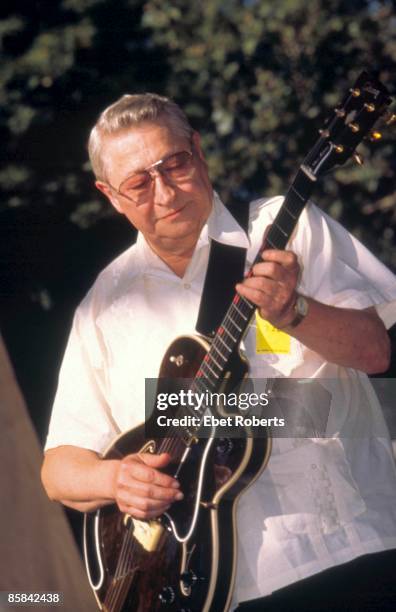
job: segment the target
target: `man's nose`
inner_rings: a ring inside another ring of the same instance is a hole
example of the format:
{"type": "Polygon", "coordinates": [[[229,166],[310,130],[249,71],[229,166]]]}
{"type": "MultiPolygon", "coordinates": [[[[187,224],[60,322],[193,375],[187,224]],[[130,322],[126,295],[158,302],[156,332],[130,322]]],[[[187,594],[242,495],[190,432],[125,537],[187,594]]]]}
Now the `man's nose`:
{"type": "Polygon", "coordinates": [[[170,183],[162,173],[157,170],[153,176],[152,175],[154,194],[154,203],[160,205],[165,206],[172,202],[174,198],[175,194],[175,190],[174,186],[170,183]]]}

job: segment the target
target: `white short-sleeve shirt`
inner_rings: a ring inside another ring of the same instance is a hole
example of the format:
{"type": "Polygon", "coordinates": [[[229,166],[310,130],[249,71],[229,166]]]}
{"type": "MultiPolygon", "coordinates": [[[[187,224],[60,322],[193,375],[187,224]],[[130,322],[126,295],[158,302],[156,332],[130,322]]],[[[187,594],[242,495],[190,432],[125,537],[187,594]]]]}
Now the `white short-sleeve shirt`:
{"type": "MultiPolygon", "coordinates": [[[[396,547],[396,472],[388,433],[377,398],[366,375],[328,362],[292,337],[288,353],[262,352],[257,351],[257,323],[253,322],[244,340],[244,350],[250,363],[252,378],[292,377],[316,379],[330,396],[327,438],[275,438],[268,467],[240,499],[237,514],[239,543],[234,602],[260,597],[310,575],[363,554],[396,547]]],[[[156,378],[165,349],[176,336],[194,333],[209,254],[210,239],[247,248],[247,267],[254,260],[266,226],[273,221],[282,202],[280,197],[251,203],[249,239],[215,194],[213,209],[199,239],[194,254],[183,278],[177,277],[151,250],[140,233],[136,243],[110,264],[101,274],[77,310],[61,370],[46,446],[74,445],[102,453],[118,434],[143,422],[145,378],[156,378]]],[[[288,247],[297,254],[302,268],[299,292],[329,305],[361,309],[374,305],[388,327],[396,321],[396,277],[345,230],[310,203],[303,212],[288,247]]]]}

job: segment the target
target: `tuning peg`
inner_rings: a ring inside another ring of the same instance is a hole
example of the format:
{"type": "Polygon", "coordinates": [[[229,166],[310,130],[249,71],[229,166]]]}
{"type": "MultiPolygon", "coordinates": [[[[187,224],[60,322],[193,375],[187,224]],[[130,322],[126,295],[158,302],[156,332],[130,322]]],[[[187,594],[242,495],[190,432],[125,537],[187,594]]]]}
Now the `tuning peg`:
{"type": "Polygon", "coordinates": [[[349,123],[348,126],[351,130],[352,132],[356,133],[358,132],[360,128],[358,124],[356,123],[349,123]]]}
{"type": "Polygon", "coordinates": [[[350,91],[353,97],[358,97],[362,94],[361,93],[360,89],[356,88],[351,88],[350,91]]]}
{"type": "Polygon", "coordinates": [[[330,134],[329,130],[325,129],[319,129],[319,133],[323,138],[327,138],[331,135],[330,134]]]}
{"type": "Polygon", "coordinates": [[[369,139],[373,142],[380,140],[382,137],[382,133],[381,133],[377,131],[372,131],[369,136],[369,139]]]}
{"type": "Polygon", "coordinates": [[[368,112],[374,112],[375,108],[375,105],[371,103],[366,103],[365,102],[364,107],[368,112]]]}
{"type": "Polygon", "coordinates": [[[353,157],[357,163],[357,164],[362,166],[364,164],[364,160],[362,156],[362,155],[355,151],[353,155],[353,157]]]}
{"type": "Polygon", "coordinates": [[[391,112],[388,112],[384,117],[386,125],[390,125],[396,122],[396,114],[391,112]]]}

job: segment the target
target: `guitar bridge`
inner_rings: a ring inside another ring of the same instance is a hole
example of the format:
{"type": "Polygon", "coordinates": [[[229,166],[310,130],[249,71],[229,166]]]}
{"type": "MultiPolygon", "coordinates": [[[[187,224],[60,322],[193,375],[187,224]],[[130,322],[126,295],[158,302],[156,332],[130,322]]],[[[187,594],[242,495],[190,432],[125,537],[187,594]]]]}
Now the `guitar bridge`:
{"type": "Polygon", "coordinates": [[[128,514],[126,514],[124,518],[124,524],[127,525],[131,520],[133,524],[133,534],[136,539],[147,552],[154,552],[158,548],[162,535],[164,532],[164,526],[156,520],[144,521],[135,519],[128,514]]]}

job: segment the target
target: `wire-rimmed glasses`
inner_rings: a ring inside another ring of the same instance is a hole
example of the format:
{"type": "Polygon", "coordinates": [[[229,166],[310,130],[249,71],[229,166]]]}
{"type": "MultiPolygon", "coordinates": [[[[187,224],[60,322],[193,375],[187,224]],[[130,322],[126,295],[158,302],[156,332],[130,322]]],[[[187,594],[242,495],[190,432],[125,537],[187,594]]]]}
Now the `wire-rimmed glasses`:
{"type": "Polygon", "coordinates": [[[170,154],[164,158],[154,163],[142,171],[136,172],[125,179],[116,190],[112,185],[109,186],[122,196],[138,205],[146,204],[151,199],[154,179],[159,174],[165,178],[168,183],[172,184],[176,184],[189,179],[193,176],[195,169],[192,151],[181,151],[170,154]]]}

